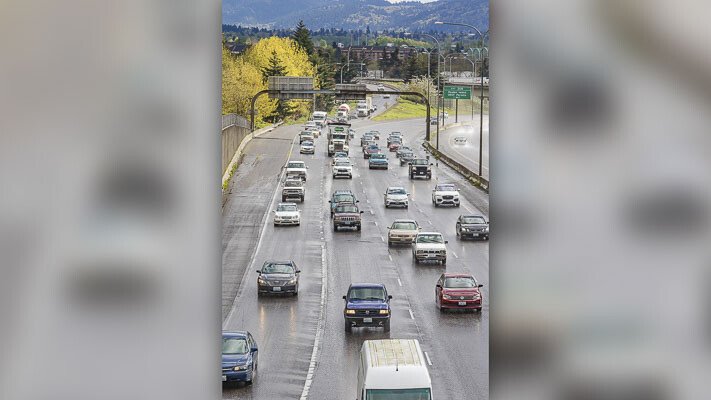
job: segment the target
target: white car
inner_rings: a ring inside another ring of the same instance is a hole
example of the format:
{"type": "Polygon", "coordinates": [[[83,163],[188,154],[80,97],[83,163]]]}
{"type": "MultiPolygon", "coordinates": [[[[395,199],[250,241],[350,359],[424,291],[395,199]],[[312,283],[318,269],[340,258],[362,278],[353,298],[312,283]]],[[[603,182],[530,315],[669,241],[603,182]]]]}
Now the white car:
{"type": "Polygon", "coordinates": [[[392,225],[388,229],[388,246],[392,246],[394,244],[407,244],[409,245],[413,243],[416,236],[419,232],[420,228],[418,224],[415,220],[407,219],[399,219],[394,221],[392,225]]]}
{"type": "Polygon", "coordinates": [[[307,177],[307,167],[304,161],[288,161],[286,169],[286,177],[298,177],[304,181],[306,181],[307,177]]]}
{"type": "Polygon", "coordinates": [[[276,210],[274,210],[274,226],[283,225],[300,225],[300,211],[297,207],[295,203],[279,203],[276,210]]]}
{"type": "Polygon", "coordinates": [[[437,232],[420,232],[415,237],[413,245],[413,258],[416,264],[423,261],[437,261],[446,264],[447,256],[446,244],[448,241],[444,239],[442,234],[437,232]]]}
{"type": "Polygon", "coordinates": [[[334,162],[332,170],[333,172],[333,178],[344,177],[352,179],[352,165],[348,159],[340,158],[336,158],[334,162]]]}
{"type": "Polygon", "coordinates": [[[384,202],[386,208],[393,207],[401,207],[408,208],[408,194],[403,187],[388,187],[384,195],[384,202]]]}
{"type": "Polygon", "coordinates": [[[314,127],[318,126],[317,125],[315,121],[311,120],[308,120],[304,125],[305,128],[314,127]]]}
{"type": "Polygon", "coordinates": [[[303,154],[314,154],[315,150],[313,142],[309,141],[306,141],[300,144],[300,153],[303,154]]]}
{"type": "Polygon", "coordinates": [[[319,135],[321,131],[321,128],[317,126],[312,126],[314,127],[307,127],[306,130],[307,131],[312,133],[314,137],[314,138],[318,138],[319,135]]]}
{"type": "Polygon", "coordinates": [[[379,92],[380,91],[384,91],[385,89],[384,85],[380,84],[379,84],[377,88],[379,92]]]}
{"type": "Polygon", "coordinates": [[[384,93],[383,98],[388,99],[392,96],[389,94],[385,94],[384,93]]]}
{"type": "Polygon", "coordinates": [[[451,205],[456,207],[460,207],[460,200],[459,193],[456,187],[452,184],[437,184],[432,192],[432,203],[437,207],[443,205],[451,205]]]}

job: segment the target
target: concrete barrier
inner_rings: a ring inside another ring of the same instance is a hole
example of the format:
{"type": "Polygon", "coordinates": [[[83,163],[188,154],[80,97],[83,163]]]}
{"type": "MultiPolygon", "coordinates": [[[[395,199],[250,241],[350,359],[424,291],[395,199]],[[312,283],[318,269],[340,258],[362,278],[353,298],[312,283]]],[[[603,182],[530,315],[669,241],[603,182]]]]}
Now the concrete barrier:
{"type": "Polygon", "coordinates": [[[438,150],[428,142],[423,142],[423,147],[437,159],[442,161],[460,174],[466,178],[476,186],[488,193],[489,191],[489,181],[475,173],[455,160],[438,150]]]}

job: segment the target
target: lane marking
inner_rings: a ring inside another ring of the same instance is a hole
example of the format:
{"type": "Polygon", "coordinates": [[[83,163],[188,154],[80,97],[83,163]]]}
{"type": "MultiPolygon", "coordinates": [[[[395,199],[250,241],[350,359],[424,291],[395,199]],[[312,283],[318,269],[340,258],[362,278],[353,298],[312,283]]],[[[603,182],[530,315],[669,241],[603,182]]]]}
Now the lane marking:
{"type": "Polygon", "coordinates": [[[414,315],[411,309],[408,309],[410,315],[412,320],[416,319],[414,317],[414,315]]]}
{"type": "Polygon", "coordinates": [[[321,336],[323,332],[325,308],[327,288],[327,272],[325,252],[325,245],[321,243],[321,255],[322,271],[321,282],[322,286],[321,291],[319,318],[317,326],[311,358],[306,378],[300,399],[303,400],[307,400],[309,391],[312,384],[316,366],[321,336]]]}
{"type": "Polygon", "coordinates": [[[455,258],[458,258],[457,254],[453,251],[452,250],[452,254],[453,254],[455,258]]]}
{"type": "Polygon", "coordinates": [[[393,261],[392,257],[389,253],[388,256],[388,257],[391,262],[393,261]]]}
{"type": "Polygon", "coordinates": [[[376,221],[374,221],[374,223],[377,227],[378,226],[378,222],[376,221]]]}
{"type": "Polygon", "coordinates": [[[425,351],[424,353],[429,366],[432,366],[432,363],[430,358],[427,352],[425,351]]]}
{"type": "Polygon", "coordinates": [[[381,241],[384,242],[384,240],[383,236],[380,236],[381,241]]]}
{"type": "Polygon", "coordinates": [[[460,202],[460,203],[469,213],[474,214],[476,213],[473,211],[468,207],[464,204],[460,202]]]}
{"type": "Polygon", "coordinates": [[[402,286],[402,283],[399,277],[397,280],[398,281],[398,285],[401,286],[402,286]]]}

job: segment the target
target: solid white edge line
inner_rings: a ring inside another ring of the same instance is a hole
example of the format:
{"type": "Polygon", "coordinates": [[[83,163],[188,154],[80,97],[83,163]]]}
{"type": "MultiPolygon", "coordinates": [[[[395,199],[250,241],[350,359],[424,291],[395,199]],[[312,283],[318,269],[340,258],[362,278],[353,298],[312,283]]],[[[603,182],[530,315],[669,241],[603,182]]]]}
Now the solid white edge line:
{"type": "Polygon", "coordinates": [[[432,366],[432,363],[430,358],[427,352],[425,351],[424,353],[427,360],[429,366],[432,366]]]}
{"type": "Polygon", "coordinates": [[[414,315],[411,309],[408,309],[410,315],[413,320],[415,319],[414,315]]]}
{"type": "Polygon", "coordinates": [[[401,286],[402,286],[402,283],[400,279],[398,277],[397,282],[398,280],[398,285],[401,286]]]}
{"type": "Polygon", "coordinates": [[[325,312],[325,307],[327,288],[327,272],[325,252],[325,246],[323,243],[321,246],[322,274],[321,278],[322,284],[319,316],[312,353],[306,378],[300,399],[304,400],[308,399],[308,394],[312,383],[316,365],[321,337],[323,330],[323,320],[325,312]]]}

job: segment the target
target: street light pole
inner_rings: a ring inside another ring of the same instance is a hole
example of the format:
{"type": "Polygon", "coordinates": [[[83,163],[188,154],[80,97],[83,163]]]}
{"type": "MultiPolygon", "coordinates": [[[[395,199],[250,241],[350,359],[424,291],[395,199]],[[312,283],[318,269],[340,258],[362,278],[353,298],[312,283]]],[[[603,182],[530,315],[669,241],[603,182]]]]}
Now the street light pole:
{"type": "MultiPolygon", "coordinates": [[[[480,75],[481,79],[480,84],[480,129],[479,152],[479,176],[482,177],[483,146],[483,103],[484,99],[483,76],[483,72],[484,60],[482,54],[481,61],[481,70],[480,75]]],[[[480,30],[473,26],[468,24],[456,23],[449,22],[435,21],[435,24],[443,24],[468,27],[474,30],[478,33],[481,38],[482,46],[481,44],[483,50],[484,46],[484,41],[486,36],[489,35],[490,30],[487,30],[483,35],[480,30]]],[[[488,54],[488,48],[487,50],[487,56],[488,54]]]]}
{"type": "MultiPolygon", "coordinates": [[[[348,62],[341,67],[340,79],[340,83],[343,84],[343,71],[345,67],[351,64],[358,64],[354,62],[348,62]]],[[[361,64],[361,70],[362,68],[363,63],[359,63],[361,64]]]]}

